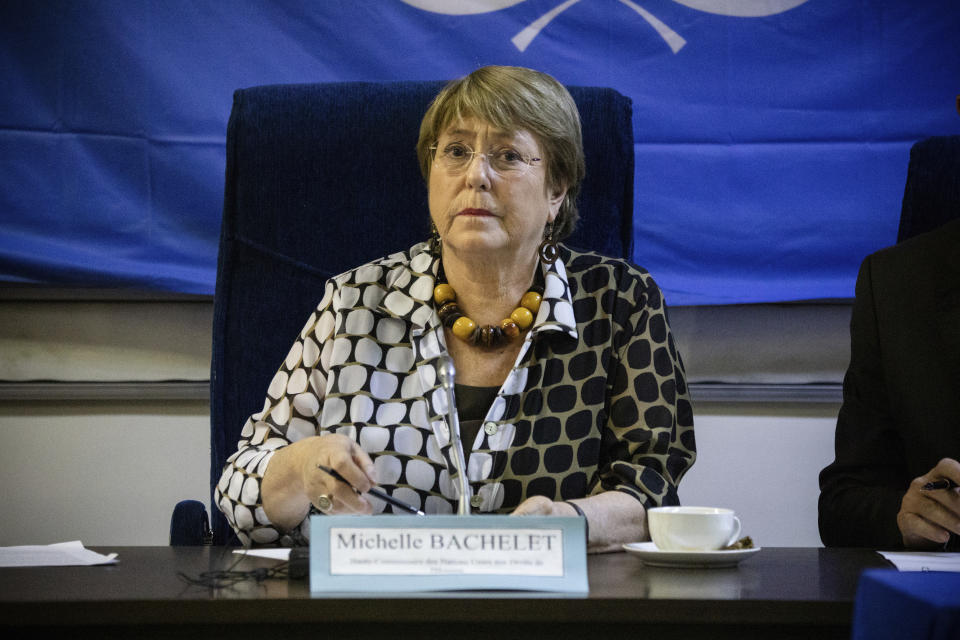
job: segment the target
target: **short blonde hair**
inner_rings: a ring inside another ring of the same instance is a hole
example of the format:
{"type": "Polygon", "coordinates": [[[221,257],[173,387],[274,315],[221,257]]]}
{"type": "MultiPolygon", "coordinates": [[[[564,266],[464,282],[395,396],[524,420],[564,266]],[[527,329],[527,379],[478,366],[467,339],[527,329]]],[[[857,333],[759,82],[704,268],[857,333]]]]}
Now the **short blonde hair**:
{"type": "Polygon", "coordinates": [[[429,179],[433,158],[432,146],[436,145],[440,135],[452,122],[469,117],[477,118],[506,131],[526,130],[533,134],[541,148],[546,170],[546,184],[549,191],[566,188],[566,195],[555,221],[555,238],[560,239],[570,236],[578,218],[576,202],[585,171],[580,119],[576,104],[565,87],[552,77],[544,73],[522,67],[486,66],[446,85],[434,99],[422,120],[417,147],[417,153],[424,180],[429,179]]]}

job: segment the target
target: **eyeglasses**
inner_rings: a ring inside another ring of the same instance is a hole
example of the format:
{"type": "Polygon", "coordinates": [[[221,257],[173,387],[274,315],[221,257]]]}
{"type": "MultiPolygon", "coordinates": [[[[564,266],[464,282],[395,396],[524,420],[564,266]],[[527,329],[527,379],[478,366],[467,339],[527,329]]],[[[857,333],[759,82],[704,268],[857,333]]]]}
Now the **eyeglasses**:
{"type": "Polygon", "coordinates": [[[475,155],[486,156],[491,169],[499,175],[512,177],[522,175],[526,172],[536,163],[541,162],[541,158],[526,156],[512,148],[504,147],[486,153],[475,151],[467,145],[460,143],[451,143],[441,148],[436,145],[429,148],[435,152],[435,163],[450,174],[457,174],[467,170],[475,155]]]}

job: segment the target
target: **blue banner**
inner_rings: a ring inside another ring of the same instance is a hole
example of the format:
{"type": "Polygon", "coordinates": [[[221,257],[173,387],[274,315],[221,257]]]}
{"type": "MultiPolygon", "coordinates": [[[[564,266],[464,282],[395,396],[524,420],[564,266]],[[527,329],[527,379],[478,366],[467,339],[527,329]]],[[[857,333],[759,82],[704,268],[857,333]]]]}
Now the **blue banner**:
{"type": "Polygon", "coordinates": [[[487,64],[523,65],[546,71],[566,84],[611,86],[633,99],[636,158],[634,261],[652,271],[672,304],[715,304],[851,297],[858,263],[868,252],[894,243],[910,145],[925,136],[960,133],[954,100],[960,88],[960,13],[955,0],[536,0],[360,0],[292,1],[113,0],[7,1],[0,8],[0,66],[6,86],[0,101],[0,280],[68,285],[126,286],[212,294],[223,189],[224,139],[233,89],[262,84],[357,80],[450,79],[487,64]]]}

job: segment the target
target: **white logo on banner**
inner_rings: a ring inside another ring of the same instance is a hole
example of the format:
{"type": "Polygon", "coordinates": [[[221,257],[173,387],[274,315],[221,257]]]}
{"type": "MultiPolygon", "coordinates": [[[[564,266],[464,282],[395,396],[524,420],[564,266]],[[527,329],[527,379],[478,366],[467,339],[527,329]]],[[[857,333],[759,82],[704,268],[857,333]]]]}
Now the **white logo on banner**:
{"type": "MultiPolygon", "coordinates": [[[[671,0],[676,3],[699,11],[733,17],[764,17],[784,12],[803,4],[809,0],[671,0]]],[[[493,12],[518,4],[525,0],[400,0],[422,10],[449,15],[469,15],[493,12]]],[[[580,0],[567,0],[559,4],[517,33],[511,41],[519,51],[525,51],[530,44],[549,23],[580,0]]],[[[632,9],[653,27],[675,54],[686,44],[685,39],[648,11],[631,0],[618,0],[624,5],[632,9]]]]}

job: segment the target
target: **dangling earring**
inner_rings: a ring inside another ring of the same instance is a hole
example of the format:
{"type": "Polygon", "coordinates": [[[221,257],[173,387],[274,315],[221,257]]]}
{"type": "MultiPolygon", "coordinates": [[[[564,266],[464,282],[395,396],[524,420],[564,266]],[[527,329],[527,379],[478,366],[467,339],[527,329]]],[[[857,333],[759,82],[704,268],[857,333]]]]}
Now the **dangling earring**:
{"type": "Polygon", "coordinates": [[[431,222],[431,237],[429,241],[429,248],[432,253],[439,254],[442,246],[442,241],[435,223],[431,222]]]}
{"type": "Polygon", "coordinates": [[[545,225],[544,232],[544,237],[538,251],[540,257],[543,262],[549,264],[553,264],[557,260],[559,253],[556,239],[554,235],[556,229],[553,222],[549,222],[545,225]]]}

